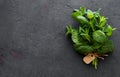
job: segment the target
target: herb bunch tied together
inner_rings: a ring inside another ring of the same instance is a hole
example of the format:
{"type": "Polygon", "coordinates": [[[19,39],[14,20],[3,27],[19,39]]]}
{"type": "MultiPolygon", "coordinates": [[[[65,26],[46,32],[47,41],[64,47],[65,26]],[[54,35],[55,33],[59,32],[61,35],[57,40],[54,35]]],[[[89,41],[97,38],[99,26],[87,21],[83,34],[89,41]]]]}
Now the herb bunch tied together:
{"type": "Polygon", "coordinates": [[[73,43],[74,49],[79,53],[83,55],[85,55],[85,58],[84,56],[83,61],[87,64],[93,63],[92,64],[95,68],[96,70],[97,68],[98,62],[98,58],[103,59],[104,56],[109,56],[106,54],[110,53],[114,52],[113,51],[114,46],[112,40],[111,40],[108,38],[112,35],[113,31],[117,28],[113,28],[111,25],[107,24],[107,19],[109,19],[101,15],[100,14],[100,10],[96,11],[92,11],[89,9],[85,10],[87,9],[84,7],[80,7],[80,9],[74,9],[73,13],[72,14],[73,19],[75,19],[79,24],[78,28],[72,28],[74,27],[70,25],[65,29],[67,29],[66,33],[67,37],[68,35],[70,36],[73,43]]]}

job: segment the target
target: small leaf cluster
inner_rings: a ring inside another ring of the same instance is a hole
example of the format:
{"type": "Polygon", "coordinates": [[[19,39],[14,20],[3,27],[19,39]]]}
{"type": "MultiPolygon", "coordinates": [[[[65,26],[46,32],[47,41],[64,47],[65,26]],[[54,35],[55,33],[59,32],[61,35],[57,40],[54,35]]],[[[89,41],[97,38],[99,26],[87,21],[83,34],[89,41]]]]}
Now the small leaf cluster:
{"type": "Polygon", "coordinates": [[[107,39],[112,35],[113,31],[117,28],[113,28],[111,25],[107,24],[107,20],[109,19],[104,16],[100,15],[100,10],[96,11],[92,11],[89,9],[84,8],[86,7],[80,7],[80,9],[74,9],[74,12],[73,10],[72,15],[73,19],[74,19],[79,23],[78,28],[73,28],[71,25],[67,26],[67,28],[66,35],[70,35],[70,36],[72,40],[74,45],[74,49],[79,53],[85,55],[89,54],[90,53],[95,53],[93,52],[100,54],[104,54],[113,52],[114,45],[113,44],[112,40],[107,39]]]}

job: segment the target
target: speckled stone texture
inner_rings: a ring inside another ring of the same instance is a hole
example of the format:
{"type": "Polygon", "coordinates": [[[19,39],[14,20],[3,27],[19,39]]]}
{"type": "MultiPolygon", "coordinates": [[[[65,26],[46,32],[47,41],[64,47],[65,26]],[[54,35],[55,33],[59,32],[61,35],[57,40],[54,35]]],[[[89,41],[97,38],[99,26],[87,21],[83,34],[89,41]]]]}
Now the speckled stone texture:
{"type": "Polygon", "coordinates": [[[115,46],[114,53],[109,55],[111,56],[105,58],[105,61],[99,61],[99,65],[98,70],[95,70],[91,65],[87,65],[83,63],[82,58],[82,56],[76,53],[73,48],[71,41],[65,36],[65,29],[67,25],[72,24],[75,26],[77,26],[76,22],[72,19],[71,14],[74,8],[78,8],[81,6],[85,6],[90,9],[95,10],[102,8],[101,13],[103,15],[104,15],[109,18],[108,22],[109,24],[115,26],[113,27],[119,28],[120,24],[120,0],[0,0],[0,54],[4,54],[2,56],[2,60],[0,64],[0,77],[120,77],[120,38],[119,29],[114,32],[112,37],[111,38],[114,42],[115,46]]]}

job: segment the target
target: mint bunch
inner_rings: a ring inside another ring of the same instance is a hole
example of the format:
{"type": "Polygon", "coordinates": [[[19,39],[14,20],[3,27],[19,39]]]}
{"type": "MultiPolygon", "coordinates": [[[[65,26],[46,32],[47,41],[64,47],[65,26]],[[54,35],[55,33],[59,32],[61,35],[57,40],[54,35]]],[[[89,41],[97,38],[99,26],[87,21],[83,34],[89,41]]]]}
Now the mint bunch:
{"type": "MultiPolygon", "coordinates": [[[[67,26],[67,28],[66,35],[70,35],[73,42],[74,49],[79,53],[84,55],[86,56],[90,54],[92,54],[91,57],[95,57],[87,64],[91,63],[92,63],[92,64],[95,68],[96,70],[97,68],[98,62],[98,58],[105,59],[101,56],[104,56],[109,53],[112,53],[113,51],[114,46],[112,40],[111,40],[108,38],[112,35],[113,31],[117,28],[113,28],[111,25],[107,24],[107,20],[109,19],[99,14],[100,10],[96,11],[91,11],[89,8],[87,11],[85,7],[80,7],[80,9],[74,9],[73,14],[72,12],[72,17],[79,23],[78,28],[73,28],[71,25],[67,26]]],[[[90,59],[88,58],[90,57],[86,58],[86,59],[90,59]]]]}

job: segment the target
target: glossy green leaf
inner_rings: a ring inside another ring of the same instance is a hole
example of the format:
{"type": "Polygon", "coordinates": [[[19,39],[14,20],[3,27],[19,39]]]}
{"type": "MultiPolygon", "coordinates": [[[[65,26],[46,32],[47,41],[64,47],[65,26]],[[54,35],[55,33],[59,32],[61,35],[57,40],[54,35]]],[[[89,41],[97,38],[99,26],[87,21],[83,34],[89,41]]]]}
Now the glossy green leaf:
{"type": "Polygon", "coordinates": [[[101,16],[100,19],[100,25],[98,26],[102,27],[105,26],[107,21],[105,20],[108,19],[103,16],[101,16]]]}
{"type": "Polygon", "coordinates": [[[77,16],[78,21],[81,23],[86,23],[86,24],[90,22],[83,16],[77,16]]]}
{"type": "Polygon", "coordinates": [[[80,7],[80,10],[83,16],[86,12],[86,8],[84,7],[80,7]]]}
{"type": "Polygon", "coordinates": [[[100,30],[96,30],[98,31],[93,32],[93,39],[98,42],[100,43],[104,43],[107,39],[107,38],[104,32],[100,30]]]}
{"type": "Polygon", "coordinates": [[[73,30],[72,33],[71,37],[73,42],[77,44],[78,43],[80,42],[78,30],[73,30]]]}
{"type": "Polygon", "coordinates": [[[73,18],[77,18],[75,17],[80,16],[83,14],[79,11],[75,12],[72,13],[73,18]]]}
{"type": "Polygon", "coordinates": [[[95,42],[94,42],[92,46],[95,50],[100,48],[102,45],[101,43],[95,42]]]}
{"type": "Polygon", "coordinates": [[[102,21],[102,23],[101,21],[99,26],[102,27],[106,25],[106,21],[102,21]]]}
{"type": "Polygon", "coordinates": [[[79,10],[78,9],[74,9],[73,12],[79,12],[79,10]]]}
{"type": "Polygon", "coordinates": [[[91,19],[94,17],[94,13],[90,10],[87,10],[87,16],[90,20],[91,19]]]}
{"type": "Polygon", "coordinates": [[[82,13],[80,12],[73,12],[72,15],[72,17],[80,23],[89,23],[87,19],[83,16],[82,17],[82,13]]]}
{"type": "Polygon", "coordinates": [[[87,54],[93,52],[94,48],[93,50],[92,46],[87,45],[83,45],[75,48],[79,53],[83,54],[87,54]]]}
{"type": "Polygon", "coordinates": [[[113,42],[110,40],[109,40],[105,42],[105,45],[104,43],[100,49],[98,49],[98,53],[102,54],[109,53],[113,52],[113,47],[114,49],[113,42]]]}
{"type": "Polygon", "coordinates": [[[111,36],[113,31],[111,26],[109,25],[106,29],[106,34],[107,36],[111,36]]]}

